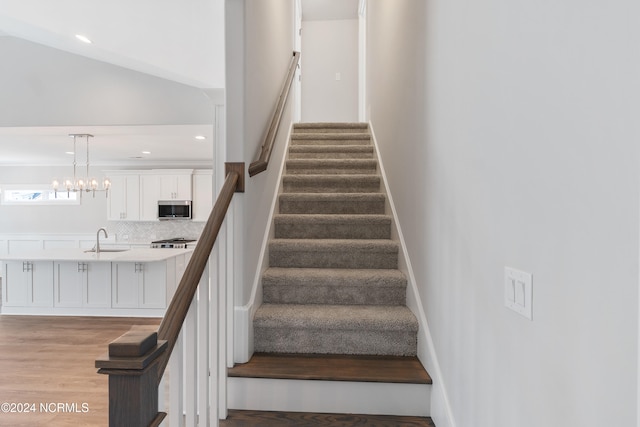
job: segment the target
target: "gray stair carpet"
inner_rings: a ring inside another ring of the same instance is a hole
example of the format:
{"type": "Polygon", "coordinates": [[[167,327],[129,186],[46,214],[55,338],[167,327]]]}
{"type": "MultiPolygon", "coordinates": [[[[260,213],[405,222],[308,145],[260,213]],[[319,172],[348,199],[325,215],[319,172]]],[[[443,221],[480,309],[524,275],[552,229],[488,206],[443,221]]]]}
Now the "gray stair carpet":
{"type": "Polygon", "coordinates": [[[418,321],[406,306],[406,277],[398,269],[398,242],[391,239],[391,217],[385,214],[386,197],[381,188],[381,181],[367,123],[300,123],[294,125],[278,207],[278,212],[274,217],[274,234],[269,243],[269,267],[262,276],[263,301],[254,318],[254,348],[256,352],[288,353],[416,356],[418,321]]]}

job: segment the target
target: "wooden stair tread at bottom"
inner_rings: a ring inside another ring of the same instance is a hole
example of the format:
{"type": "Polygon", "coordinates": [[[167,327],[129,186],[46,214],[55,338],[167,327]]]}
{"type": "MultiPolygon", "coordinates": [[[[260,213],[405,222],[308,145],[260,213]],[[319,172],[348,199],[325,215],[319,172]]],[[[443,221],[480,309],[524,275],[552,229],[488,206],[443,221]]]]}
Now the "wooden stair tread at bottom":
{"type": "Polygon", "coordinates": [[[227,420],[220,420],[219,426],[224,427],[247,427],[251,426],[270,427],[290,426],[301,427],[323,426],[342,427],[360,426],[379,427],[396,427],[400,426],[413,427],[435,427],[431,418],[426,417],[371,415],[343,414],[329,414],[294,412],[245,411],[241,410],[229,410],[227,420]]]}
{"type": "Polygon", "coordinates": [[[228,370],[228,376],[235,377],[312,380],[371,382],[425,384],[431,384],[432,380],[417,357],[387,356],[328,355],[255,353],[249,362],[243,364],[239,364],[228,370]]]}

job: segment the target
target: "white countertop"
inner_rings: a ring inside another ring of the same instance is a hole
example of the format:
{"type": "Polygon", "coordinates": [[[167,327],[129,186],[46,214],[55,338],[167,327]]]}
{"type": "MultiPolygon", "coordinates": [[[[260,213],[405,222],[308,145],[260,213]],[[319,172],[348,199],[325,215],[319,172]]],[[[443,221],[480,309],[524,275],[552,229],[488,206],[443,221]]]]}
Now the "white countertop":
{"type": "MultiPolygon", "coordinates": [[[[0,261],[82,261],[89,262],[93,261],[112,262],[152,262],[165,260],[180,255],[193,252],[193,249],[153,248],[132,248],[121,252],[85,252],[85,249],[49,249],[24,252],[12,254],[4,254],[0,255],[0,261]]],[[[110,245],[107,249],[114,249],[110,245]]]]}

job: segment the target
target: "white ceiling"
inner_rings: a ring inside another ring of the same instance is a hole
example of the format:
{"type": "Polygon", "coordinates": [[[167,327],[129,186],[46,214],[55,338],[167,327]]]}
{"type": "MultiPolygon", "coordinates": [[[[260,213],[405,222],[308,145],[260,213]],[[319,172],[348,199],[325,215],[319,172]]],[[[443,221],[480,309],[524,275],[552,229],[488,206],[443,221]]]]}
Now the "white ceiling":
{"type": "MultiPolygon", "coordinates": [[[[73,139],[70,134],[89,134],[94,135],[89,140],[90,164],[98,166],[131,166],[166,167],[189,166],[210,167],[213,156],[213,127],[209,125],[165,125],[161,126],[80,126],[66,127],[62,126],[32,127],[0,127],[0,164],[7,165],[72,165],[73,155],[67,153],[73,151],[73,139]],[[204,140],[195,139],[196,135],[205,136],[204,140]]],[[[78,164],[86,164],[86,138],[76,138],[76,155],[78,164]]]]}
{"type": "MultiPolygon", "coordinates": [[[[187,85],[205,89],[224,87],[224,0],[191,0],[184,2],[165,0],[0,0],[0,36],[11,36],[187,85]],[[75,38],[75,34],[84,34],[94,42],[89,45],[81,43],[75,38]]],[[[115,165],[176,165],[198,161],[202,163],[211,161],[213,154],[212,126],[190,126],[178,124],[174,126],[152,126],[0,127],[0,165],[35,164],[68,164],[73,159],[64,152],[71,150],[72,140],[67,135],[73,133],[89,133],[96,136],[90,140],[92,164],[115,165]],[[198,134],[207,136],[206,142],[196,142],[193,137],[198,134]],[[141,151],[152,151],[147,156],[141,151]]],[[[358,0],[301,0],[304,20],[353,19],[357,18],[358,0]]]]}
{"type": "MultiPolygon", "coordinates": [[[[224,4],[222,0],[191,0],[187,3],[167,0],[55,0],[0,0],[0,36],[11,36],[172,81],[204,89],[224,87],[224,62],[223,15],[216,10],[224,4]],[[88,45],[77,40],[74,34],[84,34],[94,42],[88,45]]],[[[72,133],[89,133],[96,136],[90,140],[91,164],[151,166],[194,164],[210,165],[213,155],[213,142],[212,125],[176,125],[170,126],[94,126],[0,127],[0,165],[46,165],[71,164],[73,156],[64,153],[72,150],[73,140],[66,135],[72,133]],[[194,135],[204,135],[207,139],[201,142],[194,139],[194,135]],[[152,154],[141,154],[148,150],[152,154]]],[[[84,164],[85,146],[78,153],[84,164]]],[[[11,65],[5,62],[2,67],[11,65]]]]}

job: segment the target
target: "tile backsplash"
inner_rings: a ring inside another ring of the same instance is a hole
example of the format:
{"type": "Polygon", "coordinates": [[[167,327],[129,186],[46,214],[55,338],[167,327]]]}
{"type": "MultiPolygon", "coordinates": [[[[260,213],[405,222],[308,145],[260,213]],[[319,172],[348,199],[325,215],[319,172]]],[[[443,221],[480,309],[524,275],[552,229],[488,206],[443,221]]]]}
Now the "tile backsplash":
{"type": "Polygon", "coordinates": [[[157,240],[180,237],[198,239],[205,225],[205,222],[183,221],[179,220],[169,221],[149,222],[138,222],[116,221],[109,222],[109,233],[116,235],[116,242],[141,242],[145,243],[157,240]]]}

